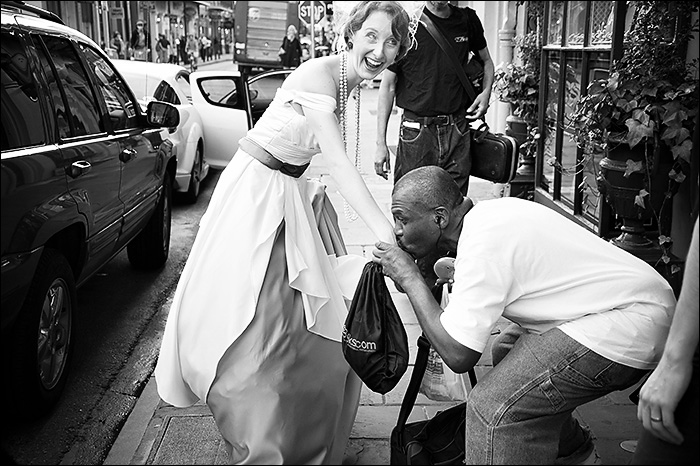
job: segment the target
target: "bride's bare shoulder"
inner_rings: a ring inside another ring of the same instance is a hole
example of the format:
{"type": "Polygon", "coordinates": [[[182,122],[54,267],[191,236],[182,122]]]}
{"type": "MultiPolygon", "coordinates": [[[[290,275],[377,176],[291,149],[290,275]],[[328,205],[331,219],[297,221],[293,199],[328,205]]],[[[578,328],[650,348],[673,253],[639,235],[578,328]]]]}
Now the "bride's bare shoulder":
{"type": "Polygon", "coordinates": [[[283,87],[287,89],[292,89],[305,92],[310,92],[326,94],[335,98],[337,89],[336,80],[336,76],[338,73],[338,60],[337,56],[328,56],[311,59],[306,61],[293,71],[285,81],[283,87]]]}

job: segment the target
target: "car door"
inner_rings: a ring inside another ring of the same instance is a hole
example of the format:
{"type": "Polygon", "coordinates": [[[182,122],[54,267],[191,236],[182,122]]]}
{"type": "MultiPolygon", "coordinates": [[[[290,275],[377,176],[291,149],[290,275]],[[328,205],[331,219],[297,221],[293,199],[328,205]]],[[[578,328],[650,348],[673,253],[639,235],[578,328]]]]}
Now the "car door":
{"type": "MultiPolygon", "coordinates": [[[[172,79],[162,80],[158,83],[152,95],[155,100],[170,103],[176,107],[180,115],[180,123],[177,128],[169,128],[167,137],[177,143],[178,151],[178,176],[186,173],[188,182],[196,160],[198,142],[203,138],[201,118],[198,111],[192,104],[191,90],[189,82],[189,71],[182,69],[176,73],[172,79]]],[[[202,164],[208,168],[205,155],[202,164]]],[[[187,188],[186,185],[180,188],[187,188]]]]}
{"type": "Polygon", "coordinates": [[[192,102],[202,119],[206,156],[211,167],[224,168],[238,149],[238,142],[266,110],[278,89],[292,70],[278,70],[257,75],[244,80],[238,72],[224,71],[200,71],[190,74],[190,84],[192,92],[192,102]]]}
{"type": "Polygon", "coordinates": [[[95,265],[102,264],[114,253],[121,230],[121,219],[124,213],[124,205],[118,196],[121,176],[120,149],[119,143],[108,133],[97,98],[83,63],[80,59],[74,42],[66,38],[45,33],[31,35],[52,98],[55,129],[58,145],[67,167],[68,189],[85,219],[87,255],[82,276],[90,276],[95,265]]]}
{"type": "Polygon", "coordinates": [[[159,198],[159,190],[161,186],[165,165],[164,155],[159,149],[162,142],[161,128],[152,128],[147,126],[139,105],[129,90],[128,85],[116,71],[111,63],[91,47],[85,44],[79,44],[96,84],[97,90],[102,96],[110,126],[110,131],[119,145],[119,159],[121,163],[121,180],[119,188],[119,197],[124,204],[125,210],[121,236],[117,247],[122,247],[143,227],[150,217],[149,212],[154,210],[159,198]]]}

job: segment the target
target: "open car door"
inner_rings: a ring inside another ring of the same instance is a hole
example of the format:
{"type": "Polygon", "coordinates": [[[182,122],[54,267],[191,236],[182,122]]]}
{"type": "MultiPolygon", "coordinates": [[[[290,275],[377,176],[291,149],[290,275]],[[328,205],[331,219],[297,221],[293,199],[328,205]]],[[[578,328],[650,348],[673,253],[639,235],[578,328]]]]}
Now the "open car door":
{"type": "Polygon", "coordinates": [[[190,74],[190,84],[192,92],[192,102],[199,112],[203,125],[205,156],[212,167],[222,168],[226,166],[238,149],[238,142],[256,122],[268,107],[285,78],[290,74],[292,70],[276,70],[244,78],[238,71],[198,71],[190,74]]]}

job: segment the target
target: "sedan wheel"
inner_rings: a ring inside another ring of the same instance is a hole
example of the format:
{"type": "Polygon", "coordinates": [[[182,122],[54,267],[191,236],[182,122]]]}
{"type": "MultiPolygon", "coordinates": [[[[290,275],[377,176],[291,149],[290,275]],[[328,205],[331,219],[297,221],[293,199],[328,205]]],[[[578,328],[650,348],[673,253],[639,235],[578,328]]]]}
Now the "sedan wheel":
{"type": "Polygon", "coordinates": [[[191,173],[191,177],[188,190],[184,195],[184,201],[191,204],[196,203],[200,190],[203,165],[203,158],[201,146],[202,145],[198,144],[191,173]]]}

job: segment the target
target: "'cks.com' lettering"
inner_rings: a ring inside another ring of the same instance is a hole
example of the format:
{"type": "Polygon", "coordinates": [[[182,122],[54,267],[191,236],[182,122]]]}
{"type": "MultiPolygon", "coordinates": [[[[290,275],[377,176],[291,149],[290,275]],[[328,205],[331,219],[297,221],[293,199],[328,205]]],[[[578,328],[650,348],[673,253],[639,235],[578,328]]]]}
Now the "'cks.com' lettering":
{"type": "Polygon", "coordinates": [[[371,353],[377,351],[377,346],[376,342],[358,340],[351,336],[344,324],[343,329],[342,338],[344,343],[349,347],[354,350],[358,351],[371,353]]]}

